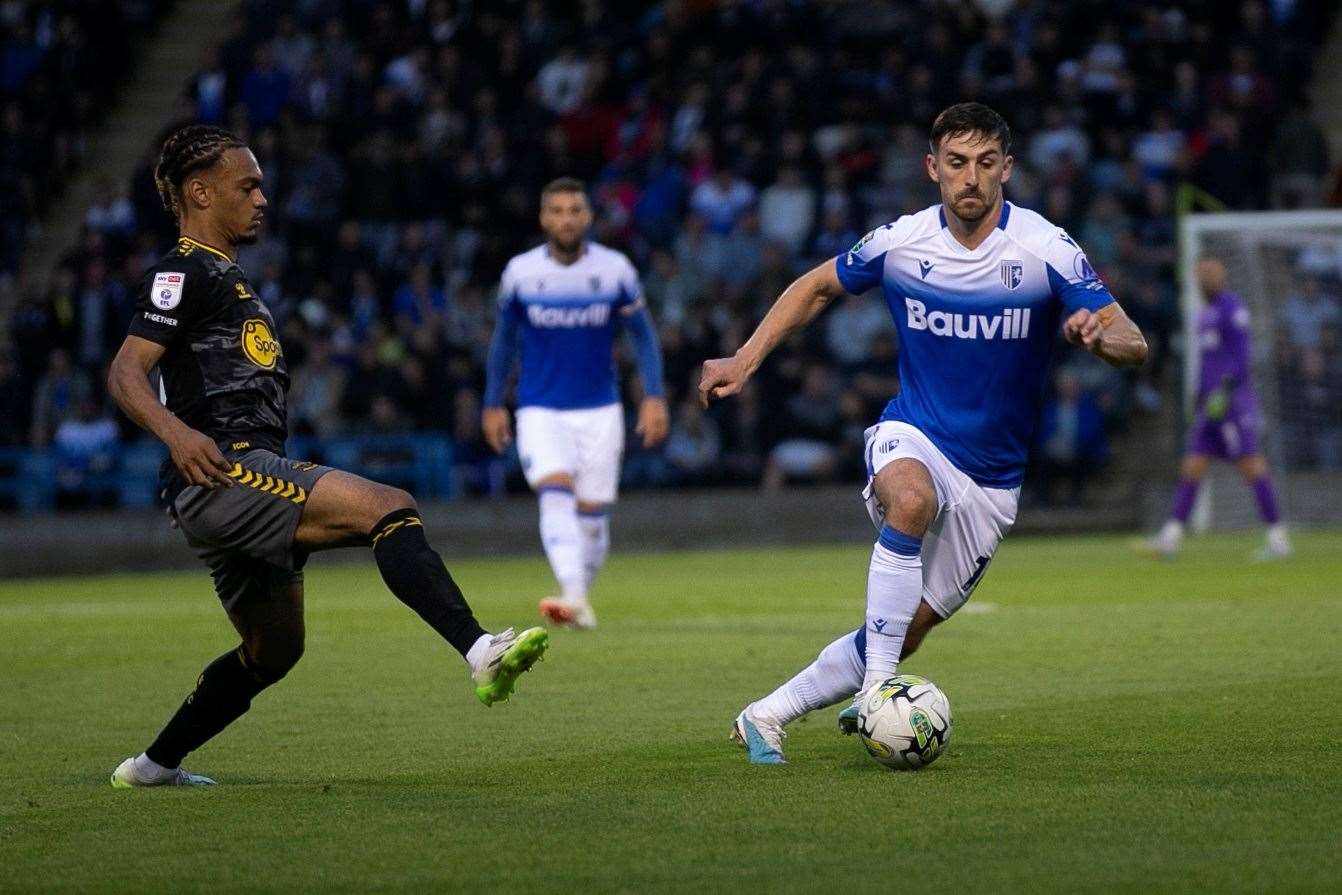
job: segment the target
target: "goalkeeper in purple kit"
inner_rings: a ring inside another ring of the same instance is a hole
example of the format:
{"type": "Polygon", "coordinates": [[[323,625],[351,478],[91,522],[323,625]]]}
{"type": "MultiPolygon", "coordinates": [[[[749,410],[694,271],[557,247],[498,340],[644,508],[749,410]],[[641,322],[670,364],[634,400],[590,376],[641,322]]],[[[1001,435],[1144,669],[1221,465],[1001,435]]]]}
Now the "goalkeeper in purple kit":
{"type": "Polygon", "coordinates": [[[1267,528],[1265,545],[1257,556],[1261,559],[1277,559],[1289,555],[1291,548],[1265,458],[1259,446],[1260,416],[1250,375],[1251,347],[1249,311],[1240,299],[1225,288],[1226,272],[1221,261],[1206,256],[1198,262],[1197,276],[1204,303],[1197,320],[1197,349],[1201,355],[1195,419],[1184,455],[1170,515],[1160,532],[1144,546],[1169,559],[1178,551],[1203,476],[1211,459],[1235,462],[1244,480],[1253,490],[1259,512],[1267,528]]]}

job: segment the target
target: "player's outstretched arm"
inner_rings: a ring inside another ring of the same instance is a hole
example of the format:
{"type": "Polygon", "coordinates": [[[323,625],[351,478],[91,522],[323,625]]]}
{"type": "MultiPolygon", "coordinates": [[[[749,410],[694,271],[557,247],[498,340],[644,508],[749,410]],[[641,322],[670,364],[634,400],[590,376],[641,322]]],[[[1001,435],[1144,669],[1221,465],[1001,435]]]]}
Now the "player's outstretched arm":
{"type": "Polygon", "coordinates": [[[740,347],[732,357],[705,361],[699,389],[701,403],[706,407],[710,401],[727,397],[738,393],[772,350],[792,333],[806,326],[836,297],[846,292],[835,271],[835,262],[831,259],[825,261],[793,282],[779,297],[746,343],[740,347]]]}
{"type": "Polygon", "coordinates": [[[122,410],[134,422],[160,439],[169,449],[173,462],[189,484],[212,488],[217,485],[230,486],[234,483],[226,474],[232,467],[212,439],[204,434],[189,427],[163,405],[150,387],[148,374],[165,352],[165,347],[151,340],[132,335],[127,337],[111,364],[108,379],[108,392],[122,410]]]}
{"type": "Polygon", "coordinates": [[[1065,320],[1063,327],[1063,335],[1070,343],[1079,345],[1114,366],[1139,366],[1146,360],[1148,350],[1146,341],[1139,329],[1125,313],[1117,302],[1112,302],[1097,310],[1078,309],[1065,320]]]}

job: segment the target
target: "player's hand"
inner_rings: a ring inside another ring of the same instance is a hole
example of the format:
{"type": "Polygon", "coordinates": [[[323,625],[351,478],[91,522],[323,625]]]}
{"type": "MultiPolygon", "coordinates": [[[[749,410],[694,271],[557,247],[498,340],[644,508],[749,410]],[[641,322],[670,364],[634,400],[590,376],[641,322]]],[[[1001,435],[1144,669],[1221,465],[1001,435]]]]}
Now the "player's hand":
{"type": "Polygon", "coordinates": [[[669,411],[666,399],[649,395],[641,401],[635,432],[642,436],[643,445],[647,450],[656,447],[664,441],[669,431],[669,411]]]}
{"type": "Polygon", "coordinates": [[[1099,315],[1087,309],[1079,309],[1067,318],[1063,325],[1063,336],[1070,343],[1084,347],[1088,351],[1095,352],[1100,346],[1104,329],[1103,323],[1099,315]]]}
{"type": "Polygon", "coordinates": [[[727,358],[711,359],[704,362],[699,391],[701,405],[707,409],[711,401],[729,397],[741,391],[749,377],[745,364],[736,356],[727,358]]]}
{"type": "Polygon", "coordinates": [[[511,425],[509,414],[507,408],[497,407],[488,407],[483,410],[481,423],[482,431],[486,441],[495,452],[503,454],[512,440],[511,425]]]}
{"type": "Polygon", "coordinates": [[[234,467],[225,458],[214,441],[199,431],[185,427],[166,443],[173,462],[187,483],[211,489],[221,486],[230,487],[235,483],[227,474],[234,467]]]}

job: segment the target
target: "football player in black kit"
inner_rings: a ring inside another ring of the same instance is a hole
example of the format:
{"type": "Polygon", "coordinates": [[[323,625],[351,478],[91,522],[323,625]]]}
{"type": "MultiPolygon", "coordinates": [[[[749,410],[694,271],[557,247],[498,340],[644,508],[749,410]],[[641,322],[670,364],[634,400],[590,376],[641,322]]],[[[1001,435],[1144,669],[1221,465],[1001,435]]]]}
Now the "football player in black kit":
{"type": "Polygon", "coordinates": [[[311,551],[354,546],[370,547],[387,587],[466,658],[479,699],[487,705],[508,698],[518,676],[540,658],[548,642],[542,628],[491,635],[482,629],[437,553],[428,545],[414,499],[407,492],[322,466],[285,457],[287,368],[273,319],[236,263],[236,246],[255,242],[266,205],[258,161],[242,140],[217,127],[194,125],[179,129],[165,140],[154,177],[164,202],[179,224],[179,244],[144,276],[128,336],[110,367],[108,389],[125,414],[168,446],[162,481],[169,512],[193,549],[210,568],[217,594],[242,643],[207,665],[192,692],[146,751],[116,767],[110,782],[116,787],[211,784],[215,781],[182,770],[182,759],[247,711],[253,698],[288,672],[300,658],[304,644],[302,566],[311,551]],[[159,367],[163,400],[152,390],[149,373],[159,367]]]}

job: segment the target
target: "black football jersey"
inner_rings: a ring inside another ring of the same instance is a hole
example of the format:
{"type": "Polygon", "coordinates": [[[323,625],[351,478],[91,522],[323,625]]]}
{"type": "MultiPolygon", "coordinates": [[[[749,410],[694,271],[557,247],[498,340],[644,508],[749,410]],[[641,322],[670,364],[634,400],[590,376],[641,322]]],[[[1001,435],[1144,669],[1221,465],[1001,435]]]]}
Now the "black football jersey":
{"type": "Polygon", "coordinates": [[[226,448],[244,442],[282,454],[287,433],[286,400],[289,378],[273,318],[237,264],[222,252],[184,236],[174,250],[149,269],[141,283],[129,334],[162,344],[166,350],[159,362],[165,405],[188,426],[203,432],[226,448]]]}

